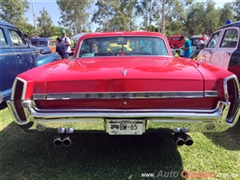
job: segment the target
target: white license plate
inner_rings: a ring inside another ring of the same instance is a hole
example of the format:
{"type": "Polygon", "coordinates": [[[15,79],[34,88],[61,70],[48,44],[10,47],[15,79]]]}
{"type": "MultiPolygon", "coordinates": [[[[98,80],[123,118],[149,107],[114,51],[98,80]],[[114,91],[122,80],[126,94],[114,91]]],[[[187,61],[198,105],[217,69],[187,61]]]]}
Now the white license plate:
{"type": "Polygon", "coordinates": [[[143,134],[143,121],[134,121],[136,122],[117,120],[119,121],[109,121],[108,128],[109,134],[112,135],[139,135],[143,134]]]}

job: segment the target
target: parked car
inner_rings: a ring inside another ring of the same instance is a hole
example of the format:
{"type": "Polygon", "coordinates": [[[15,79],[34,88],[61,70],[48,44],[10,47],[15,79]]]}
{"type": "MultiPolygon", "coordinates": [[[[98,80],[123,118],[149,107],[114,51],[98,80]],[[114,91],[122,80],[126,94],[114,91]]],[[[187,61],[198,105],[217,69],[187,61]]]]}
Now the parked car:
{"type": "Polygon", "coordinates": [[[31,38],[31,43],[32,45],[37,47],[40,51],[40,53],[45,54],[55,53],[56,51],[56,43],[54,39],[50,38],[31,38]]]}
{"type": "Polygon", "coordinates": [[[193,140],[186,132],[217,132],[224,131],[236,124],[240,115],[239,82],[234,74],[226,70],[204,63],[199,63],[191,59],[174,57],[166,37],[158,33],[150,32],[103,32],[101,33],[88,33],[80,38],[72,60],[62,60],[38,67],[18,75],[14,83],[12,97],[7,103],[10,111],[19,127],[29,132],[41,131],[46,133],[52,130],[60,135],[53,140],[54,146],[71,146],[71,133],[86,130],[101,130],[111,135],[141,135],[151,128],[167,128],[173,130],[175,142],[179,145],[193,145],[193,140]]]}
{"type": "Polygon", "coordinates": [[[199,40],[202,36],[203,35],[194,35],[189,38],[191,42],[192,48],[192,52],[193,54],[196,50],[197,52],[199,40]]]}
{"type": "Polygon", "coordinates": [[[84,35],[88,33],[89,32],[82,32],[84,33],[80,33],[71,37],[71,41],[72,41],[74,45],[71,47],[71,51],[70,55],[72,56],[74,54],[77,43],[80,38],[84,35]]]}
{"type": "Polygon", "coordinates": [[[177,35],[173,35],[169,36],[169,44],[172,49],[177,49],[183,46],[184,45],[184,41],[179,39],[181,38],[180,37],[183,35],[178,34],[177,35]]]}
{"type": "Polygon", "coordinates": [[[45,56],[41,55],[38,49],[34,47],[27,47],[23,38],[23,35],[18,28],[6,22],[0,21],[0,78],[0,102],[5,101],[10,98],[13,84],[15,77],[19,74],[37,66],[41,65],[60,59],[60,56],[57,54],[53,54],[45,56]]]}
{"type": "Polygon", "coordinates": [[[204,49],[202,49],[198,55],[197,60],[203,62],[217,66],[230,71],[234,73],[238,78],[240,81],[240,21],[230,24],[228,24],[218,29],[214,32],[206,45],[204,49]]]}
{"type": "MultiPolygon", "coordinates": [[[[198,46],[199,39],[203,36],[200,35],[194,35],[190,37],[189,40],[191,41],[191,45],[192,51],[191,57],[196,57],[196,54],[199,53],[198,46]]],[[[185,55],[184,54],[184,50],[181,50],[180,48],[176,50],[179,54],[181,56],[185,55]]],[[[184,46],[183,44],[182,48],[184,46]]]]}

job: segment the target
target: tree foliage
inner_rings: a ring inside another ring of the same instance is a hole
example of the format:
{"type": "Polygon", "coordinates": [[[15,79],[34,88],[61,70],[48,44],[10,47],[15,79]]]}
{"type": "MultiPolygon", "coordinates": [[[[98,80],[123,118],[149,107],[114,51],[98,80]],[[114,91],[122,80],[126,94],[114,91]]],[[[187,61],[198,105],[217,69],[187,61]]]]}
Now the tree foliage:
{"type": "Polygon", "coordinates": [[[238,22],[240,19],[240,0],[235,0],[234,4],[234,8],[233,9],[235,12],[235,18],[238,22]]]}
{"type": "Polygon", "coordinates": [[[118,13],[117,9],[116,11],[116,6],[118,3],[118,1],[116,0],[97,0],[96,4],[94,5],[98,8],[96,12],[94,12],[92,19],[92,21],[102,26],[103,31],[109,31],[111,27],[110,22],[113,18],[116,13],[118,13]]]}
{"type": "Polygon", "coordinates": [[[87,21],[89,16],[89,12],[88,11],[90,7],[90,4],[94,1],[92,0],[57,0],[57,3],[60,9],[61,13],[61,20],[59,23],[70,30],[73,34],[77,34],[82,32],[88,25],[89,27],[89,22],[87,21]]]}
{"type": "Polygon", "coordinates": [[[39,36],[44,37],[48,37],[54,35],[52,34],[53,30],[53,23],[51,18],[49,14],[45,9],[44,7],[40,12],[41,16],[39,17],[37,17],[37,26],[42,29],[42,34],[39,36]]]}
{"type": "Polygon", "coordinates": [[[7,22],[19,27],[24,21],[26,21],[23,17],[24,13],[30,8],[28,0],[0,0],[0,19],[1,19],[7,22]]]}

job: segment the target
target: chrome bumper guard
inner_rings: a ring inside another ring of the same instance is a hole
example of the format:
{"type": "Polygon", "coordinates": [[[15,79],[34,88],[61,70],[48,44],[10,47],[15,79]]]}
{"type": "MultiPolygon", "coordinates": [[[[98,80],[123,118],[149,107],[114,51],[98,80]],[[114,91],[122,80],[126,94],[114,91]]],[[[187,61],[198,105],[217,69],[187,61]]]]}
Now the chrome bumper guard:
{"type": "Polygon", "coordinates": [[[219,132],[224,131],[236,124],[240,116],[240,106],[238,101],[238,107],[230,119],[226,119],[230,108],[230,102],[219,101],[215,109],[207,110],[199,110],[171,109],[131,109],[127,110],[117,109],[38,109],[35,105],[34,101],[30,100],[24,100],[22,103],[26,117],[26,120],[21,120],[16,111],[13,101],[7,101],[10,112],[18,125],[23,127],[29,124],[25,130],[30,131],[42,131],[46,129],[55,131],[60,127],[69,127],[74,128],[75,132],[78,130],[102,130],[108,132],[109,121],[113,119],[116,121],[121,120],[125,120],[129,121],[139,119],[143,120],[143,132],[148,129],[153,128],[165,128],[174,130],[176,132],[182,131],[187,132],[219,132]]]}

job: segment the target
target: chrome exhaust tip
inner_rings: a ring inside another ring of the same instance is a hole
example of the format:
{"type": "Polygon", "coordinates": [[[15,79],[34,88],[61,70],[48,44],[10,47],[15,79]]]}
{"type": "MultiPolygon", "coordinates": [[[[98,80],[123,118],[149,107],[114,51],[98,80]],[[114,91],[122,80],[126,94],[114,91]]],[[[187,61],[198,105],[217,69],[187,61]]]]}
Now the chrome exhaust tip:
{"type": "Polygon", "coordinates": [[[182,136],[185,142],[185,145],[190,146],[194,143],[191,137],[188,135],[184,133],[183,134],[182,136]]]}
{"type": "Polygon", "coordinates": [[[175,142],[178,146],[181,146],[185,144],[185,141],[182,136],[182,133],[175,133],[173,138],[175,142]]]}
{"type": "Polygon", "coordinates": [[[67,147],[71,146],[72,142],[69,135],[67,135],[63,138],[62,143],[65,147],[67,147]]]}
{"type": "Polygon", "coordinates": [[[53,140],[53,145],[56,147],[60,147],[61,146],[63,142],[61,137],[59,136],[53,140]]]}

